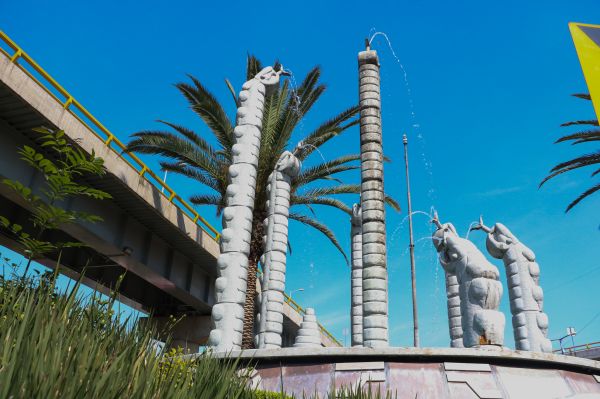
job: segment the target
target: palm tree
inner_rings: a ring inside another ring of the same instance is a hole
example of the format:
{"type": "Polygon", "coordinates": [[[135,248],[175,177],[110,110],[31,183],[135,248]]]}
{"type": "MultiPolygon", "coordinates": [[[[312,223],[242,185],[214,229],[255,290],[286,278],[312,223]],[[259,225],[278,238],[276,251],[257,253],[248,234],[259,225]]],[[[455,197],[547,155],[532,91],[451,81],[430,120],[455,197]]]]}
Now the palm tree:
{"type": "MultiPolygon", "coordinates": [[[[214,205],[218,216],[224,210],[228,168],[232,159],[233,133],[234,124],[227,115],[225,109],[197,78],[189,76],[191,83],[177,83],[176,87],[186,99],[192,109],[207,126],[218,143],[216,148],[197,133],[185,127],[164,121],[158,121],[175,131],[141,131],[134,134],[132,141],[128,145],[128,151],[165,156],[168,160],[161,161],[161,167],[165,170],[186,176],[209,188],[211,192],[192,195],[189,200],[196,205],[214,205]]],[[[289,79],[265,100],[265,105],[257,179],[257,183],[248,271],[248,294],[246,298],[242,348],[252,348],[253,336],[256,278],[259,260],[263,252],[263,220],[267,217],[266,202],[266,190],[269,175],[273,170],[282,152],[290,148],[290,140],[295,128],[325,91],[325,86],[319,83],[320,69],[314,66],[296,89],[290,88],[289,79]]],[[[303,207],[310,212],[290,211],[289,218],[320,231],[337,248],[347,261],[345,253],[332,231],[315,217],[313,205],[320,205],[332,207],[351,215],[351,209],[335,196],[339,194],[360,194],[360,184],[344,184],[334,175],[358,168],[357,162],[361,154],[348,154],[304,169],[292,183],[291,206],[295,208],[303,207]],[[323,187],[313,184],[322,181],[334,183],[323,187]]],[[[321,146],[357,123],[358,106],[352,106],[324,122],[295,146],[295,155],[303,162],[321,146]]],[[[262,68],[260,61],[252,55],[247,58],[246,80],[252,79],[262,68]]],[[[232,107],[237,109],[238,99],[231,83],[225,80],[232,97],[232,107]]],[[[398,204],[390,197],[386,200],[394,209],[399,210],[398,204]]]]}
{"type": "MultiPolygon", "coordinates": [[[[558,139],[555,143],[569,142],[573,145],[584,143],[600,141],[600,132],[598,120],[578,120],[576,121],[568,122],[561,124],[561,127],[574,126],[593,126],[593,128],[571,134],[566,135],[558,139]]],[[[600,164],[600,150],[585,154],[565,162],[560,163],[550,170],[549,175],[543,179],[539,186],[541,187],[546,182],[554,177],[569,171],[596,164],[600,164]]],[[[565,212],[570,211],[576,205],[584,199],[600,189],[600,183],[594,185],[582,193],[568,205],[565,212]]],[[[573,94],[574,97],[580,98],[586,100],[591,101],[590,94],[573,94]]],[[[596,169],[590,176],[593,177],[600,173],[600,169],[596,169]]]]}

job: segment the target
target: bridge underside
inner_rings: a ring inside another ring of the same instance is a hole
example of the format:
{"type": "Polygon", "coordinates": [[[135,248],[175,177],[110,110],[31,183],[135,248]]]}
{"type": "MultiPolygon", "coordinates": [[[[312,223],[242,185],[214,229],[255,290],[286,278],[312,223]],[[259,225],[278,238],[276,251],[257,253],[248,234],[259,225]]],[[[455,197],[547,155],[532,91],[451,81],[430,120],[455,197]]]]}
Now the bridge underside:
{"type": "MultiPolygon", "coordinates": [[[[123,301],[136,309],[161,315],[176,314],[191,314],[208,315],[212,306],[216,257],[203,250],[194,239],[163,218],[152,205],[144,202],[114,174],[109,173],[102,178],[87,179],[86,183],[110,193],[114,198],[100,202],[84,199],[76,199],[65,205],[69,209],[85,210],[103,217],[104,221],[97,224],[72,225],[51,233],[44,239],[78,241],[89,247],[65,250],[62,256],[63,273],[75,279],[86,266],[85,283],[106,292],[115,287],[119,276],[126,274],[118,290],[123,301]]],[[[34,138],[36,133],[31,129],[42,126],[59,128],[17,95],[5,83],[0,83],[0,177],[18,180],[38,193],[43,184],[42,176],[27,166],[16,153],[18,147],[25,145],[37,147],[34,138]]],[[[8,186],[0,185],[0,209],[14,222],[27,227],[27,221],[30,213],[25,202],[14,193],[8,186]]],[[[4,234],[0,239],[2,244],[18,252],[22,250],[10,235],[4,234]]],[[[46,266],[54,267],[56,259],[56,255],[38,261],[46,266]]]]}

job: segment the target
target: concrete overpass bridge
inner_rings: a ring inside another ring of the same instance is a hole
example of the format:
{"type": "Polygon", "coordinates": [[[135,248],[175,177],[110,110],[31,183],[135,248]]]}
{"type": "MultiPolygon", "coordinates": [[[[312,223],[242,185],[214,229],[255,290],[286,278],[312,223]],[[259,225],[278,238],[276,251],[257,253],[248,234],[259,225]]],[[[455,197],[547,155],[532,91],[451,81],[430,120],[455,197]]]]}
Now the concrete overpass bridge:
{"type": "MultiPolygon", "coordinates": [[[[137,156],[123,153],[124,145],[13,41],[0,31],[0,177],[20,180],[35,191],[41,187],[41,176],[19,159],[16,148],[25,144],[35,147],[33,128],[41,126],[64,130],[69,139],[88,153],[93,152],[104,159],[108,173],[101,178],[87,178],[87,183],[110,193],[114,199],[100,202],[86,199],[76,199],[65,205],[70,209],[82,210],[101,216],[105,221],[95,224],[84,223],[67,226],[47,238],[59,240],[66,236],[86,244],[87,248],[65,251],[61,262],[61,272],[76,280],[87,264],[83,283],[106,293],[117,284],[118,277],[127,272],[119,288],[119,300],[140,311],[154,314],[153,321],[161,325],[168,315],[187,315],[175,333],[175,340],[186,342],[191,349],[205,342],[210,328],[210,314],[214,299],[214,283],[216,276],[216,263],[219,253],[219,232],[204,220],[201,215],[141,161],[137,156]]],[[[25,225],[29,214],[26,204],[6,186],[0,184],[0,209],[15,222],[25,225]]],[[[284,344],[291,344],[299,327],[304,310],[288,297],[285,305],[284,344]]],[[[321,325],[322,345],[327,346],[340,346],[339,342],[321,325]]],[[[19,252],[23,249],[8,236],[0,236],[0,244],[19,252]]],[[[48,258],[39,261],[52,269],[55,265],[56,259],[48,258]]]]}

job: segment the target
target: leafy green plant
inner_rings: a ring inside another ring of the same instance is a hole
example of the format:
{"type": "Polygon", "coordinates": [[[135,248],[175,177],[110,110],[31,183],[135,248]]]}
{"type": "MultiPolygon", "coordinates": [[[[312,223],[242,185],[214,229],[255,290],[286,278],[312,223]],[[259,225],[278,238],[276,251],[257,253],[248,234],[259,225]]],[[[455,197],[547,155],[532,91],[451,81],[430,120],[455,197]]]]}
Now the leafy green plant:
{"type": "Polygon", "coordinates": [[[64,202],[74,197],[87,197],[100,200],[110,198],[110,194],[81,183],[80,179],[87,175],[101,176],[106,173],[103,164],[103,160],[93,153],[89,155],[67,141],[64,131],[45,128],[38,128],[33,130],[38,133],[37,141],[41,148],[52,154],[52,158],[30,146],[24,145],[18,151],[20,158],[44,177],[44,183],[39,193],[34,193],[31,188],[18,181],[7,179],[2,180],[2,183],[12,188],[24,201],[31,212],[30,220],[32,230],[28,231],[21,225],[13,222],[6,216],[0,216],[0,225],[16,238],[23,247],[28,260],[25,270],[25,275],[29,269],[32,260],[53,252],[60,252],[65,248],[81,247],[82,243],[74,241],[52,242],[43,238],[48,231],[57,229],[66,224],[80,222],[89,222],[94,223],[102,220],[100,217],[86,212],[65,209],[64,202]]]}
{"type": "Polygon", "coordinates": [[[251,398],[252,391],[246,387],[247,375],[239,371],[235,360],[218,360],[206,355],[191,359],[174,356],[178,353],[156,349],[153,329],[135,324],[130,318],[115,315],[107,310],[113,309],[116,294],[107,300],[95,295],[88,297],[80,295],[78,282],[69,292],[61,293],[22,281],[23,276],[12,280],[0,279],[0,398],[191,398],[219,399],[251,398]],[[98,317],[105,319],[99,329],[98,317]]]}

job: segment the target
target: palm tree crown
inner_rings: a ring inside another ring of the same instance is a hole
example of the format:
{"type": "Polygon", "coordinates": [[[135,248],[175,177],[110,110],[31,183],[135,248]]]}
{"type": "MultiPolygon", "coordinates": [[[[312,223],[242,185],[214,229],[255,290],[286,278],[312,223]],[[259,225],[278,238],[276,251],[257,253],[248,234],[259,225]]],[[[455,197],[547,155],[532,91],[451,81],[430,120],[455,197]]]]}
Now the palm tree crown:
{"type": "MultiPolygon", "coordinates": [[[[173,131],[141,131],[133,134],[133,139],[128,145],[128,151],[158,155],[168,158],[160,163],[164,170],[180,174],[195,180],[210,189],[210,193],[201,193],[191,196],[190,201],[197,205],[214,205],[219,215],[225,206],[225,194],[228,182],[228,168],[232,161],[233,133],[234,125],[217,99],[197,78],[189,76],[191,83],[177,83],[176,87],[186,99],[195,113],[203,120],[218,143],[216,147],[199,135],[186,127],[160,120],[173,131]]],[[[320,68],[314,67],[295,90],[290,87],[288,79],[265,100],[261,144],[259,156],[251,249],[248,274],[248,294],[255,291],[257,265],[262,254],[263,221],[267,214],[266,208],[268,177],[275,167],[280,155],[287,149],[292,149],[299,160],[304,161],[321,146],[357,123],[358,106],[352,106],[324,122],[293,147],[290,142],[295,128],[325,91],[325,86],[319,82],[320,68]]],[[[360,154],[348,154],[303,169],[292,183],[290,206],[296,208],[303,206],[311,212],[290,211],[289,218],[316,229],[325,235],[347,260],[345,253],[333,232],[315,217],[312,206],[321,205],[336,208],[351,215],[351,209],[343,202],[334,197],[338,194],[360,194],[360,184],[343,184],[335,175],[359,167],[356,161],[360,159],[360,154]],[[312,183],[329,180],[332,184],[320,187],[312,183]]],[[[254,318],[254,295],[247,295],[245,310],[244,337],[243,348],[251,347],[254,318]]],[[[251,79],[263,68],[257,58],[248,56],[246,79],[251,79]]],[[[238,98],[230,82],[225,81],[233,99],[233,107],[238,107],[238,98]]],[[[394,209],[399,210],[398,204],[388,196],[387,201],[394,209]]]]}
{"type": "MultiPolygon", "coordinates": [[[[573,145],[600,141],[600,132],[598,120],[578,120],[561,124],[562,127],[575,126],[592,126],[592,128],[582,131],[566,135],[558,139],[555,143],[569,142],[573,145]]],[[[560,163],[551,169],[549,175],[544,178],[540,184],[540,187],[551,179],[566,172],[588,166],[600,164],[600,150],[582,155],[571,160],[560,163]]],[[[597,183],[582,193],[566,207],[566,213],[584,199],[600,189],[600,183],[597,183]]],[[[590,94],[574,94],[573,96],[586,100],[591,100],[590,94]]],[[[600,173],[600,169],[596,169],[590,176],[593,177],[600,173]]]]}

